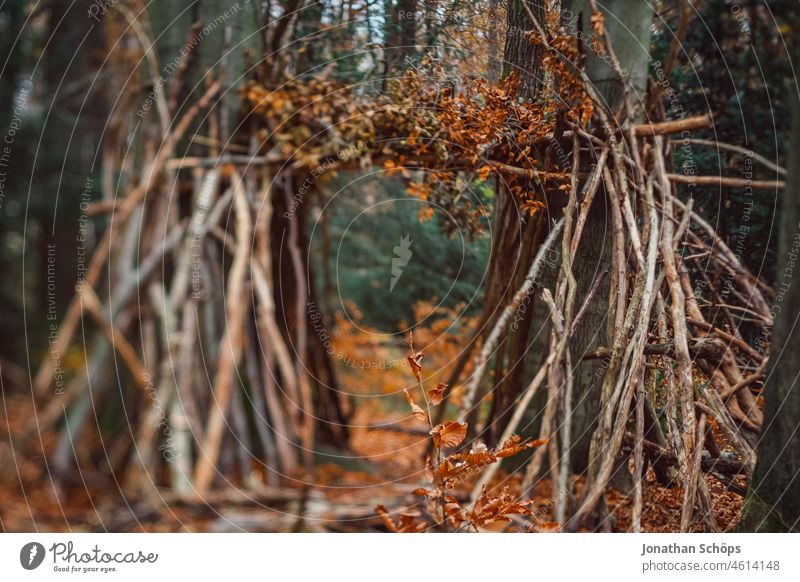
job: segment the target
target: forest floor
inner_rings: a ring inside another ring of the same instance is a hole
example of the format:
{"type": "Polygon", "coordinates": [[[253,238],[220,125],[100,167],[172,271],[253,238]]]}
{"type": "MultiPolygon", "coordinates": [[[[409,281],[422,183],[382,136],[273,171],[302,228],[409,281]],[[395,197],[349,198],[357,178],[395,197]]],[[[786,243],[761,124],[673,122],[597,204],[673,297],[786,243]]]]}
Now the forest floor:
{"type": "MultiPolygon", "coordinates": [[[[16,457],[19,476],[6,474],[0,482],[0,529],[5,532],[42,531],[289,531],[297,530],[326,531],[374,531],[384,529],[373,511],[378,502],[396,510],[412,507],[416,500],[410,491],[424,484],[422,458],[427,440],[421,435],[364,426],[393,422],[398,415],[380,415],[384,406],[361,406],[355,418],[351,437],[352,457],[357,458],[355,468],[344,468],[349,461],[317,465],[312,490],[320,493],[306,501],[306,524],[297,519],[301,500],[271,502],[254,494],[250,500],[240,499],[202,504],[170,504],[166,498],[143,505],[125,497],[117,480],[101,467],[90,463],[81,468],[80,477],[63,486],[61,495],[57,497],[41,458],[16,457]]],[[[679,529],[683,490],[679,487],[665,488],[656,483],[651,470],[644,485],[643,530],[651,532],[672,532],[679,529]]],[[[711,476],[706,476],[719,528],[724,532],[735,527],[743,500],[711,476]]],[[[631,531],[632,498],[613,489],[606,496],[614,531],[631,531]]],[[[542,522],[552,521],[552,484],[544,478],[536,485],[534,499],[542,522]]],[[[5,399],[3,420],[31,418],[25,398],[5,399]]],[[[500,472],[496,480],[518,488],[518,478],[500,472]]],[[[499,524],[495,529],[515,531],[518,526],[512,522],[499,524]]],[[[411,431],[417,428],[413,420],[399,422],[411,431]]],[[[43,438],[45,449],[52,449],[53,439],[43,438]]]]}
{"type": "MultiPolygon", "coordinates": [[[[412,509],[421,500],[411,492],[426,484],[423,458],[428,438],[421,422],[409,415],[400,386],[407,385],[410,380],[402,346],[376,336],[365,342],[350,330],[340,330],[337,341],[339,378],[353,411],[349,451],[324,450],[315,465],[313,477],[284,490],[246,489],[239,482],[220,488],[223,494],[202,502],[171,501],[166,489],[158,489],[144,501],[123,493],[124,476],[111,472],[104,449],[113,450],[113,444],[99,443],[97,458],[81,459],[81,468],[56,487],[42,456],[13,452],[16,474],[0,475],[0,530],[7,532],[61,531],[385,531],[385,527],[374,511],[377,504],[384,504],[390,511],[412,509]]],[[[683,491],[678,485],[668,489],[658,484],[650,470],[644,484],[642,527],[647,532],[673,532],[679,530],[683,491]]],[[[5,394],[0,406],[0,434],[3,442],[20,434],[34,416],[29,395],[5,394]]],[[[734,528],[744,499],[709,475],[705,476],[718,526],[722,532],[734,528]]],[[[613,531],[631,531],[632,497],[611,488],[606,496],[613,531]]],[[[554,519],[552,483],[544,478],[536,484],[533,497],[543,532],[554,519]]],[[[436,352],[428,354],[430,369],[445,369],[458,345],[445,339],[436,352]]],[[[519,490],[519,477],[500,471],[492,482],[519,490]]],[[[47,434],[40,438],[44,451],[53,451],[57,435],[47,434]]],[[[496,523],[495,531],[518,531],[521,522],[496,523]]],[[[452,493],[467,498],[469,489],[452,493]]],[[[580,478],[575,486],[579,492],[582,486],[580,478]]]]}

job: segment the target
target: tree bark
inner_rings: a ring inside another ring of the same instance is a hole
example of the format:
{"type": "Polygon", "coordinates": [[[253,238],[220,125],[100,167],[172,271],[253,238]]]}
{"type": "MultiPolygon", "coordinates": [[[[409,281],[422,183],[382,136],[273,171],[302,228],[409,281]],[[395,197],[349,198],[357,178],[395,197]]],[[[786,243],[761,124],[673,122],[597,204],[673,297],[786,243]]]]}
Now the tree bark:
{"type": "Polygon", "coordinates": [[[792,125],[792,140],[787,152],[788,160],[788,186],[781,202],[779,241],[779,265],[776,282],[775,318],[770,351],[769,371],[764,389],[765,401],[763,429],[757,449],[757,465],[747,496],[739,529],[743,531],[774,532],[800,531],[800,432],[797,425],[800,420],[800,387],[797,383],[800,372],[800,333],[797,328],[797,315],[800,311],[800,284],[795,280],[793,271],[800,244],[800,199],[796,194],[800,189],[800,100],[795,92],[792,125]]]}
{"type": "Polygon", "coordinates": [[[504,54],[503,77],[516,72],[520,79],[519,92],[520,96],[527,99],[533,99],[538,92],[541,82],[541,51],[538,45],[531,43],[527,33],[536,30],[531,14],[537,19],[540,25],[544,26],[544,2],[540,0],[510,0],[507,10],[507,27],[504,54]]]}
{"type": "MultiPolygon", "coordinates": [[[[593,351],[606,342],[610,345],[613,326],[608,317],[608,302],[604,299],[612,294],[612,276],[600,282],[596,300],[591,303],[576,329],[570,344],[573,360],[574,403],[572,415],[571,462],[573,472],[582,473],[588,468],[590,442],[600,404],[600,393],[606,366],[605,362],[582,361],[582,356],[593,351]]],[[[616,55],[622,67],[629,72],[634,103],[644,94],[649,48],[649,27],[652,20],[652,6],[644,1],[612,0],[603,4],[601,10],[606,16],[605,22],[620,20],[615,26],[607,26],[616,55]]],[[[582,266],[574,272],[577,285],[576,304],[581,305],[604,267],[610,264],[613,242],[608,194],[602,186],[591,206],[574,262],[582,266]]],[[[586,69],[589,77],[612,110],[620,106],[623,94],[622,84],[605,60],[595,52],[590,41],[584,40],[583,50],[587,55],[586,69]]],[[[548,349],[550,324],[545,312],[536,314],[531,331],[533,335],[529,357],[529,374],[534,374],[541,364],[548,349]]],[[[584,39],[589,38],[591,9],[587,0],[562,3],[562,22],[570,34],[580,32],[584,39]]],[[[565,199],[560,191],[547,196],[548,214],[555,220],[562,215],[565,199]]],[[[553,290],[558,273],[558,264],[542,273],[541,284],[553,290]]],[[[527,415],[535,429],[543,404],[540,399],[527,415]]],[[[595,160],[588,156],[582,156],[581,171],[586,171],[595,160]]]]}

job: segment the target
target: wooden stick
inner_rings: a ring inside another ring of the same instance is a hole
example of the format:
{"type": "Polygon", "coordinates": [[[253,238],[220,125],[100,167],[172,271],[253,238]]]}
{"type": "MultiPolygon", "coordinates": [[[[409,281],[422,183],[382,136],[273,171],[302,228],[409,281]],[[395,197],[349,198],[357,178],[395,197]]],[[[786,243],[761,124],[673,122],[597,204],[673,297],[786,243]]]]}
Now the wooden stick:
{"type": "Polygon", "coordinates": [[[632,515],[632,528],[635,533],[641,532],[641,521],[643,502],[643,482],[644,476],[643,472],[644,466],[643,443],[645,437],[644,422],[646,394],[644,376],[646,372],[643,368],[637,383],[636,396],[636,403],[634,457],[634,473],[633,477],[634,489],[634,495],[632,515]]]}
{"type": "Polygon", "coordinates": [[[707,129],[713,127],[713,117],[710,113],[702,116],[689,117],[679,120],[674,120],[656,123],[650,123],[633,126],[633,132],[637,137],[657,136],[680,133],[700,129],[707,129]]]}
{"type": "Polygon", "coordinates": [[[727,391],[719,393],[723,401],[724,401],[737,393],[738,391],[748,387],[755,382],[764,378],[764,373],[768,362],[768,358],[764,358],[754,373],[742,378],[739,382],[734,385],[727,391]]]}
{"type": "Polygon", "coordinates": [[[89,285],[82,285],[79,290],[83,305],[88,311],[110,344],[122,358],[131,373],[133,381],[143,392],[147,392],[149,387],[146,379],[148,375],[146,369],[139,359],[135,350],[122,333],[111,324],[103,313],[103,307],[99,299],[89,285]]]}
{"type": "Polygon", "coordinates": [[[729,344],[736,347],[745,353],[756,362],[760,363],[764,360],[764,356],[755,350],[742,340],[733,336],[706,321],[690,318],[686,320],[688,324],[695,326],[703,330],[718,336],[729,344]]]}
{"type": "Polygon", "coordinates": [[[742,154],[755,160],[771,170],[781,174],[786,175],[787,173],[786,169],[772,162],[765,157],[743,147],[732,144],[711,140],[692,138],[688,138],[680,140],[674,140],[673,144],[688,143],[713,147],[722,150],[731,151],[742,154]]]}
{"type": "MultiPolygon", "coordinates": [[[[115,230],[125,223],[135,208],[139,205],[155,183],[156,177],[163,171],[167,160],[172,154],[176,146],[199,112],[209,105],[221,87],[219,83],[214,83],[204,94],[199,101],[192,106],[175,126],[174,130],[163,141],[155,158],[144,173],[137,187],[124,199],[98,244],[89,265],[82,283],[94,286],[100,277],[112,245],[115,230]]],[[[80,301],[76,294],[71,302],[61,323],[57,337],[51,346],[51,351],[64,354],[80,321],[80,301]]],[[[54,380],[52,376],[54,365],[53,357],[43,359],[33,383],[33,390],[38,397],[43,396],[54,380]]]]}
{"type": "Polygon", "coordinates": [[[705,428],[706,415],[702,412],[697,422],[697,433],[695,436],[695,445],[690,465],[688,468],[688,477],[684,485],[684,497],[682,507],[680,528],[682,533],[688,532],[692,524],[694,513],[694,505],[698,484],[698,479],[701,479],[700,463],[702,459],[702,453],[703,447],[700,445],[705,428]]]}
{"type": "Polygon", "coordinates": [[[667,177],[670,182],[693,185],[744,188],[775,190],[785,188],[786,184],[784,181],[750,180],[746,179],[721,176],[702,176],[688,175],[669,173],[667,177]]]}
{"type": "Polygon", "coordinates": [[[233,388],[235,369],[240,359],[243,346],[244,306],[247,304],[243,293],[246,274],[250,255],[252,226],[249,207],[241,176],[234,172],[233,178],[234,196],[234,205],[236,213],[236,250],[230,272],[227,292],[228,298],[226,309],[227,315],[227,326],[225,334],[220,343],[220,354],[213,392],[215,402],[209,415],[206,434],[202,444],[199,448],[199,456],[195,470],[195,494],[201,499],[209,489],[215,473],[223,434],[226,424],[225,419],[233,388]]]}

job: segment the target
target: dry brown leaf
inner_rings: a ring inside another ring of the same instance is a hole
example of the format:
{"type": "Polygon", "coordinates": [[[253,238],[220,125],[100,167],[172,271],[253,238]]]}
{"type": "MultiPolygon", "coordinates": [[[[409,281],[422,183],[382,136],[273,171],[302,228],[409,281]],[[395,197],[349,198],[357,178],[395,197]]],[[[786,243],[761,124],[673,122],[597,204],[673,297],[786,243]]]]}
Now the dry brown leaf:
{"type": "Polygon", "coordinates": [[[464,469],[465,466],[462,461],[454,460],[451,456],[442,460],[437,467],[436,472],[444,481],[456,476],[464,469]]]}
{"type": "Polygon", "coordinates": [[[398,532],[397,526],[394,521],[390,516],[388,510],[382,505],[378,505],[376,508],[376,513],[379,515],[389,531],[398,532]]]}
{"type": "Polygon", "coordinates": [[[504,487],[498,496],[491,496],[485,486],[484,486],[470,514],[470,521],[477,527],[481,527],[494,522],[506,522],[510,521],[507,515],[514,514],[526,515],[531,513],[528,506],[532,504],[532,500],[521,500],[512,494],[508,486],[504,487]]]}
{"type": "Polygon", "coordinates": [[[431,405],[437,405],[441,403],[443,398],[444,393],[447,387],[447,385],[443,383],[439,383],[435,388],[429,390],[428,394],[431,405]]]}
{"type": "Polygon", "coordinates": [[[461,443],[466,436],[468,427],[467,423],[460,423],[456,421],[448,421],[433,428],[430,432],[435,444],[438,448],[447,447],[454,447],[461,443]]]}
{"type": "Polygon", "coordinates": [[[463,511],[457,499],[451,496],[446,496],[445,499],[444,511],[453,527],[458,528],[462,525],[465,520],[463,511]]]}
{"type": "Polygon", "coordinates": [[[387,509],[382,505],[376,506],[376,512],[381,518],[386,526],[391,532],[398,533],[414,533],[424,531],[427,527],[427,523],[424,521],[417,523],[417,518],[422,514],[417,510],[407,510],[399,513],[399,523],[395,522],[391,517],[387,509]]]}
{"type": "Polygon", "coordinates": [[[594,34],[598,37],[602,37],[604,34],[604,22],[605,18],[603,14],[598,11],[594,11],[592,15],[590,20],[591,24],[594,34]]]}
{"type": "Polygon", "coordinates": [[[524,450],[541,446],[547,443],[547,439],[540,439],[529,441],[521,442],[521,437],[518,435],[513,435],[506,440],[494,453],[499,458],[504,458],[516,455],[524,450]]]}
{"type": "Polygon", "coordinates": [[[420,420],[428,423],[428,418],[424,410],[414,402],[413,398],[407,389],[403,389],[407,401],[411,409],[413,415],[420,420]]]}
{"type": "Polygon", "coordinates": [[[407,359],[414,374],[417,380],[421,382],[421,372],[422,370],[421,361],[424,355],[423,351],[418,353],[412,356],[407,356],[407,359]]]}

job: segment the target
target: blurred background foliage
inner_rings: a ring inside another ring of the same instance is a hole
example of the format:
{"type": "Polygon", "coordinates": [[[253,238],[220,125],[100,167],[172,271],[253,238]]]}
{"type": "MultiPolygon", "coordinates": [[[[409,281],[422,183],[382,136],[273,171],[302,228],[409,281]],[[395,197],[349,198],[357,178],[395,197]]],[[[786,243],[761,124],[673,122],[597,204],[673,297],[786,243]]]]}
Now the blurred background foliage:
{"type": "MultiPolygon", "coordinates": [[[[489,249],[489,237],[472,238],[462,231],[443,225],[448,219],[446,212],[438,212],[429,218],[419,216],[430,207],[429,203],[407,196],[405,182],[399,179],[387,179],[383,174],[369,174],[360,178],[347,171],[332,181],[328,188],[334,193],[320,215],[329,216],[327,254],[323,251],[323,228],[317,223],[311,225],[310,237],[320,293],[332,307],[351,303],[357,308],[365,323],[387,333],[398,333],[415,323],[414,305],[422,301],[431,303],[432,307],[452,309],[462,306],[463,315],[472,316],[480,310],[482,285],[485,281],[489,249]],[[392,262],[396,256],[394,249],[406,236],[409,240],[411,256],[394,285],[390,288],[392,277],[392,262]],[[327,261],[333,281],[325,282],[323,261],[327,261]]],[[[472,192],[482,198],[482,204],[492,204],[479,188],[472,192]]]]}
{"type": "MultiPolygon", "coordinates": [[[[0,208],[0,264],[6,283],[0,287],[0,326],[7,331],[0,343],[0,355],[12,361],[24,361],[26,344],[33,360],[46,346],[47,324],[41,316],[25,322],[26,315],[47,311],[47,245],[73,248],[79,226],[80,204],[89,177],[94,185],[88,194],[94,202],[102,196],[99,150],[110,106],[106,91],[112,65],[106,64],[98,79],[95,72],[106,57],[107,19],[97,23],[86,17],[91,2],[9,0],[0,4],[0,61],[3,67],[0,88],[0,132],[6,137],[13,119],[18,121],[0,208]],[[25,107],[18,107],[18,96],[29,87],[25,107]]],[[[412,319],[414,302],[424,299],[452,307],[481,296],[490,240],[467,240],[446,232],[440,215],[420,224],[417,212],[396,201],[364,214],[342,235],[365,199],[378,203],[407,197],[402,183],[365,179],[352,183],[339,194],[330,223],[328,256],[314,253],[316,282],[329,300],[331,289],[325,287],[325,260],[339,284],[335,292],[354,304],[371,325],[395,332],[412,319]],[[407,233],[412,237],[414,255],[393,293],[374,295],[373,289],[387,287],[394,245],[407,233]]],[[[766,3],[707,0],[694,3],[699,13],[689,20],[668,83],[675,97],[662,103],[668,113],[716,113],[715,129],[692,136],[740,144],[782,164],[788,142],[789,110],[787,85],[793,77],[783,44],[792,29],[788,22],[775,26],[771,16],[786,13],[787,0],[766,3]]],[[[756,191],[757,203],[748,211],[750,200],[740,188],[698,186],[692,190],[696,207],[707,216],[749,267],[771,284],[774,277],[775,236],[771,236],[777,199],[774,191],[756,191]],[[748,233],[742,237],[743,216],[749,211],[748,233]]],[[[338,43],[308,41],[296,69],[319,73],[319,63],[335,59],[338,65],[329,73],[337,80],[374,91],[375,64],[359,53],[403,23],[384,22],[381,9],[367,6],[362,24],[328,28],[341,7],[335,3],[305,15],[294,34],[298,39],[318,27],[340,38],[338,43]]],[[[502,5],[477,1],[453,7],[442,21],[423,33],[446,43],[466,74],[491,77],[492,71],[475,65],[486,60],[486,38],[496,40],[498,22],[504,22],[502,5]]],[[[675,167],[695,167],[695,173],[742,175],[746,158],[739,154],[697,146],[675,150],[675,167]]],[[[656,1],[650,82],[658,79],[658,65],[667,62],[675,33],[680,30],[682,1],[656,1]]],[[[56,262],[56,307],[60,314],[70,297],[77,270],[75,253],[63,253],[56,262]]],[[[485,185],[475,191],[491,211],[492,186],[485,185]]],[[[757,164],[753,164],[754,179],[781,179],[757,164]]],[[[103,220],[89,220],[89,246],[103,227],[103,220]]],[[[411,65],[423,58],[425,50],[407,51],[401,57],[411,65]]],[[[180,46],[182,36],[160,45],[180,46]]],[[[188,21],[199,3],[190,3],[188,21]]],[[[427,3],[418,3],[419,10],[430,8],[427,3]]]]}

